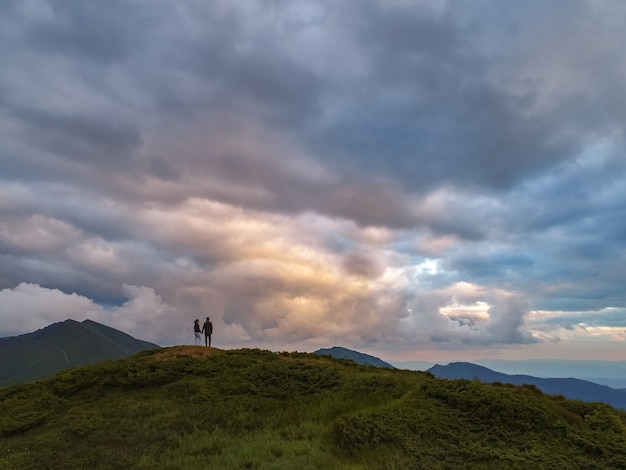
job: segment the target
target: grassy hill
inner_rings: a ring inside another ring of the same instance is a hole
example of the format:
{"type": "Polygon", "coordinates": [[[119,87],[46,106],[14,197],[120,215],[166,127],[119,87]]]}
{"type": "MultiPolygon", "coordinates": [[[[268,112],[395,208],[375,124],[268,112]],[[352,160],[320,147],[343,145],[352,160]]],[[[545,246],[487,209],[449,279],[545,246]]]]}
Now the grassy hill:
{"type": "Polygon", "coordinates": [[[37,383],[0,388],[0,469],[112,469],[353,469],[546,468],[591,469],[626,468],[626,414],[604,405],[546,396],[533,386],[485,384],[476,381],[435,379],[430,373],[358,365],[351,361],[304,353],[275,353],[258,350],[224,350],[190,346],[148,351],[123,359],[69,370],[37,383]]]}

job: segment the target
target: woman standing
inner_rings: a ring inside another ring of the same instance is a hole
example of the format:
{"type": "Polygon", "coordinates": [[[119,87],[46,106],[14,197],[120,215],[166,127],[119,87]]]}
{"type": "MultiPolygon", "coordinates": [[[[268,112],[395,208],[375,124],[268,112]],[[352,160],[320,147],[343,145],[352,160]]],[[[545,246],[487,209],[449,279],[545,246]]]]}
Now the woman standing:
{"type": "Polygon", "coordinates": [[[195,341],[195,345],[200,345],[201,343],[201,329],[199,323],[199,319],[195,319],[197,320],[194,320],[194,325],[195,341]]]}

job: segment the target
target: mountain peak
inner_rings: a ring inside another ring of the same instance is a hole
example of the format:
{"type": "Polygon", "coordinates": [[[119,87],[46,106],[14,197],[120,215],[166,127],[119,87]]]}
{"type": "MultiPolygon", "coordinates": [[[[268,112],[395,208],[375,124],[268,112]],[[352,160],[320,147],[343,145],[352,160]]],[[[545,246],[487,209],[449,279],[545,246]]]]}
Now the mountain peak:
{"type": "Polygon", "coordinates": [[[123,332],[90,320],[80,322],[71,319],[51,324],[34,332],[12,337],[0,338],[0,387],[13,384],[27,382],[47,377],[71,367],[75,367],[129,356],[144,350],[160,348],[158,345],[137,339],[123,332]]]}
{"type": "Polygon", "coordinates": [[[355,362],[359,364],[377,366],[375,367],[389,368],[393,369],[393,366],[374,356],[362,353],[342,347],[334,346],[335,347],[318,349],[314,354],[323,355],[328,355],[336,358],[353,360],[355,362]]]}

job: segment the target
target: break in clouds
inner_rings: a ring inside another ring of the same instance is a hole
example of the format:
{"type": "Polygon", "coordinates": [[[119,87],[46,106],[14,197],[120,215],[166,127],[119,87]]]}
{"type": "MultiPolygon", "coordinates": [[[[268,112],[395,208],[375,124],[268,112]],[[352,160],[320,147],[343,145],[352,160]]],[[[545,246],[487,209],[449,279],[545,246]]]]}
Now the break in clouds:
{"type": "Polygon", "coordinates": [[[617,0],[441,1],[268,1],[254,2],[23,0],[0,4],[0,253],[0,336],[19,335],[67,318],[92,319],[162,345],[190,342],[192,319],[212,316],[218,345],[308,350],[336,345],[403,354],[425,350],[502,349],[572,341],[611,342],[623,349],[626,329],[626,209],[624,125],[626,121],[626,42],[626,6],[617,0]]]}

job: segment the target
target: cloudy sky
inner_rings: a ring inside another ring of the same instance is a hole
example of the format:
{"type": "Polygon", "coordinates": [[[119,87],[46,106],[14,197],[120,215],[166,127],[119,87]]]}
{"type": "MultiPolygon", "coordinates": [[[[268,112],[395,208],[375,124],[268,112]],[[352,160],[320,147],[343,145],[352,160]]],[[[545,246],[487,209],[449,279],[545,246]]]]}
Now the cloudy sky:
{"type": "Polygon", "coordinates": [[[20,335],[68,318],[95,320],[164,346],[193,342],[192,319],[210,316],[215,327],[214,346],[308,351],[338,345],[395,360],[506,358],[626,359],[626,40],[626,3],[620,0],[309,0],[106,0],[4,0],[0,10],[0,336],[20,335]]]}

